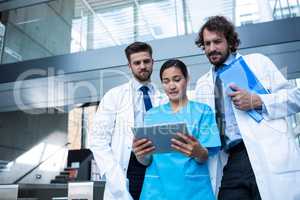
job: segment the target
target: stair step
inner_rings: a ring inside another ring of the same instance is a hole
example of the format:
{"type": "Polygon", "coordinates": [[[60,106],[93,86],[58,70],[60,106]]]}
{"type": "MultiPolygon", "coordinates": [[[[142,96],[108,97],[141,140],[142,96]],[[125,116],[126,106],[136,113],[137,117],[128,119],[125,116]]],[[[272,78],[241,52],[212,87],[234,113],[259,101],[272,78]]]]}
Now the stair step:
{"type": "Polygon", "coordinates": [[[64,171],[77,170],[78,170],[78,168],[68,167],[66,167],[65,169],[64,167],[64,171]]]}
{"type": "Polygon", "coordinates": [[[67,176],[63,176],[59,175],[54,177],[56,178],[53,180],[57,180],[68,181],[69,179],[67,176]]]}
{"type": "Polygon", "coordinates": [[[60,175],[65,175],[69,176],[70,172],[68,171],[62,171],[61,170],[60,175]]]}
{"type": "Polygon", "coordinates": [[[53,184],[64,184],[68,183],[68,180],[62,179],[53,179],[55,180],[51,180],[50,183],[53,184]]]}
{"type": "Polygon", "coordinates": [[[21,200],[40,200],[37,198],[27,198],[29,197],[23,198],[19,198],[19,197],[16,199],[21,200]]]}

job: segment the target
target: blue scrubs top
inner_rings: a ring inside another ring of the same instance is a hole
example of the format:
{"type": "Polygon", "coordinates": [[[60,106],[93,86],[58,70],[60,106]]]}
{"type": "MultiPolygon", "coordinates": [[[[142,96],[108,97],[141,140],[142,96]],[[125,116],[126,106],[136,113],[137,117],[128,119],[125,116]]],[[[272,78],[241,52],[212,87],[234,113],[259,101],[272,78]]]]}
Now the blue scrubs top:
{"type": "MultiPolygon", "coordinates": [[[[207,164],[206,162],[201,164],[194,159],[174,150],[174,152],[169,153],[153,154],[153,159],[151,164],[147,167],[140,200],[214,200],[215,198],[213,193],[207,164]]],[[[216,153],[220,147],[220,141],[218,129],[215,120],[214,114],[209,106],[200,103],[189,101],[185,107],[181,108],[181,110],[175,113],[172,110],[170,103],[154,108],[148,111],[145,117],[145,125],[156,125],[160,124],[186,122],[189,133],[196,137],[201,144],[209,150],[209,155],[216,153]]]]}

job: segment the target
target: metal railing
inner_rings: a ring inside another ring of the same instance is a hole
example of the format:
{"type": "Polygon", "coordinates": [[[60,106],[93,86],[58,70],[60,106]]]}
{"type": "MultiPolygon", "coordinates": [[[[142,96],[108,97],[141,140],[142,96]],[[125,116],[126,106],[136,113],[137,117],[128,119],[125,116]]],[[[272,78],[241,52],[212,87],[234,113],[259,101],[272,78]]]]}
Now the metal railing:
{"type": "Polygon", "coordinates": [[[298,0],[296,1],[296,5],[294,0],[292,4],[289,0],[276,0],[274,5],[273,12],[273,18],[276,19],[280,19],[292,17],[300,16],[300,1],[298,0]]]}

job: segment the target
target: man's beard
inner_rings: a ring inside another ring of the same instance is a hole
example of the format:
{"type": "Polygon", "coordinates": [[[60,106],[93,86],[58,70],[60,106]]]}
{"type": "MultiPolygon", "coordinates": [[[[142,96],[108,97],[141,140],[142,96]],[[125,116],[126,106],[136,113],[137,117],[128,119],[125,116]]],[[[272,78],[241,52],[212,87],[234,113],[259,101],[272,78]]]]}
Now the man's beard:
{"type": "Polygon", "coordinates": [[[134,76],[138,81],[143,82],[149,81],[152,73],[152,71],[150,71],[146,70],[145,72],[144,70],[144,73],[147,72],[147,75],[144,76],[136,73],[133,73],[134,76]]]}
{"type": "Polygon", "coordinates": [[[208,55],[208,58],[211,64],[212,64],[216,67],[218,68],[219,67],[224,64],[224,63],[227,59],[229,57],[230,51],[227,51],[225,55],[220,52],[214,51],[212,53],[211,51],[208,55]],[[213,55],[221,55],[221,58],[216,62],[215,62],[210,59],[210,55],[211,56],[213,55]]]}

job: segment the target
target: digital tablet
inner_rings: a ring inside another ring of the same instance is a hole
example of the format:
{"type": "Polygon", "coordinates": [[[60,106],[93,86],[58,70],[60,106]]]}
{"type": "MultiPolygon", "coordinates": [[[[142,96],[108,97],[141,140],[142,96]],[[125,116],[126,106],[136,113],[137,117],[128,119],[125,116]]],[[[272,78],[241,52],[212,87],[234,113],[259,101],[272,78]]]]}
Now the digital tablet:
{"type": "Polygon", "coordinates": [[[155,146],[155,150],[154,153],[167,153],[172,151],[176,151],[171,147],[171,139],[174,138],[181,140],[176,134],[178,132],[185,134],[189,134],[188,133],[187,125],[184,123],[178,123],[174,124],[164,124],[152,126],[138,127],[131,128],[136,138],[139,139],[145,138],[151,140],[154,146],[155,146]]]}

